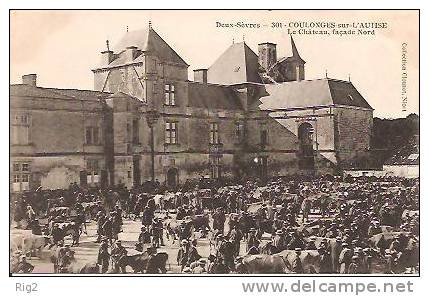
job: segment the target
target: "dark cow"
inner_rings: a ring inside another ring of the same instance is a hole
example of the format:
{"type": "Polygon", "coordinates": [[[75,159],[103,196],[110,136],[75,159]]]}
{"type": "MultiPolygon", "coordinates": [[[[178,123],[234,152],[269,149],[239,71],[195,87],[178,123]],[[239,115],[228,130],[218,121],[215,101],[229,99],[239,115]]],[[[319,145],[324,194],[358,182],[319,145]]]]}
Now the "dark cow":
{"type": "Polygon", "coordinates": [[[398,235],[401,248],[401,249],[405,249],[407,247],[410,233],[408,232],[382,232],[384,233],[380,233],[373,236],[368,239],[369,245],[372,247],[378,248],[382,251],[387,248],[389,248],[390,244],[392,243],[396,236],[398,235]]]}
{"type": "MultiPolygon", "coordinates": [[[[134,273],[145,273],[146,271],[149,256],[147,252],[142,252],[144,253],[128,256],[127,255],[126,261],[126,265],[130,266],[133,270],[134,273]]],[[[161,273],[167,273],[166,264],[168,260],[168,254],[164,252],[160,252],[155,255],[155,260],[157,269],[161,271],[161,273]]]]}

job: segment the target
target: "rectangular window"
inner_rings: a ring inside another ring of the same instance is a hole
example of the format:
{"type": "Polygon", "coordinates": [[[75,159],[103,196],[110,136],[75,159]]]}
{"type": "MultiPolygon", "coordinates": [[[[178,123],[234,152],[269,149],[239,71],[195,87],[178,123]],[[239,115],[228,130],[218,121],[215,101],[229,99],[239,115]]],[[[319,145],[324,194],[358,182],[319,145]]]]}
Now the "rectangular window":
{"type": "Polygon", "coordinates": [[[87,127],[86,130],[86,144],[92,144],[92,129],[91,127],[87,127]]]}
{"type": "Polygon", "coordinates": [[[172,84],[165,84],[165,100],[164,104],[170,106],[175,106],[175,86],[172,84]]]}
{"type": "Polygon", "coordinates": [[[260,131],[260,142],[262,146],[266,146],[268,143],[268,134],[267,129],[266,131],[265,129],[260,131]]]}
{"type": "Polygon", "coordinates": [[[11,117],[12,118],[11,123],[11,144],[14,145],[28,145],[30,142],[30,140],[31,118],[29,114],[23,114],[19,113],[11,117]]]}
{"type": "Polygon", "coordinates": [[[133,128],[132,135],[132,140],[133,144],[138,144],[139,142],[139,121],[138,119],[134,119],[132,125],[132,130],[133,128]]]}
{"type": "Polygon", "coordinates": [[[177,130],[177,122],[166,122],[165,127],[165,143],[168,144],[177,144],[178,131],[177,130]]]}
{"type": "Polygon", "coordinates": [[[99,160],[97,159],[88,159],[87,162],[87,168],[86,172],[87,174],[87,178],[86,183],[91,186],[98,185],[100,181],[99,174],[100,170],[99,165],[99,160]]]}
{"type": "Polygon", "coordinates": [[[14,163],[13,164],[12,187],[13,192],[18,192],[26,190],[29,190],[30,174],[30,168],[29,163],[20,162],[14,163]]]}
{"type": "Polygon", "coordinates": [[[85,138],[86,144],[91,145],[98,145],[100,142],[99,132],[99,128],[97,127],[86,127],[85,130],[85,138]]]}
{"type": "Polygon", "coordinates": [[[97,127],[93,127],[93,140],[94,144],[99,144],[99,128],[97,127]]]}
{"type": "Polygon", "coordinates": [[[219,156],[210,156],[210,174],[212,179],[217,179],[221,177],[221,161],[219,156]]]}
{"type": "Polygon", "coordinates": [[[219,140],[218,123],[211,123],[210,126],[210,144],[219,144],[220,141],[219,140]]]}
{"type": "Polygon", "coordinates": [[[237,122],[236,123],[236,135],[238,142],[242,142],[244,140],[245,132],[244,127],[244,123],[241,121],[237,122]]]}

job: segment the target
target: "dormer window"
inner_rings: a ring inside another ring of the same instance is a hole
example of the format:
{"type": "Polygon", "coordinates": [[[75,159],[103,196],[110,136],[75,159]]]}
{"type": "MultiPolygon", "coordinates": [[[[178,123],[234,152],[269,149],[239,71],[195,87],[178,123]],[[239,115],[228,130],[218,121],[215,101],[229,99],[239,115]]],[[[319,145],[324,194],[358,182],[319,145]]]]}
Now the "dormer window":
{"type": "Polygon", "coordinates": [[[172,84],[165,84],[165,100],[164,104],[168,106],[175,106],[175,86],[172,84]]]}

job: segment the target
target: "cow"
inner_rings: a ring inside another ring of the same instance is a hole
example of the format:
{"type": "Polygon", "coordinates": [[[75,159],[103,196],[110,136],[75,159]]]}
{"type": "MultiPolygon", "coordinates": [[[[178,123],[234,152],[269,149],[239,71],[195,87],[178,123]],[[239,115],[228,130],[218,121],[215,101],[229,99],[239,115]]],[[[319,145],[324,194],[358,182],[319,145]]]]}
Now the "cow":
{"type": "MultiPolygon", "coordinates": [[[[301,260],[304,273],[314,274],[320,272],[320,253],[316,250],[303,250],[299,256],[300,260],[301,260]]],[[[287,269],[292,271],[292,265],[295,258],[296,254],[294,250],[285,250],[272,256],[277,256],[281,257],[284,261],[287,269]]]]}
{"type": "Polygon", "coordinates": [[[192,221],[193,220],[182,220],[168,219],[164,221],[164,228],[166,229],[166,233],[167,239],[170,239],[170,235],[172,238],[174,243],[177,239],[181,239],[188,238],[192,236],[194,232],[194,227],[192,221]]]}
{"type": "Polygon", "coordinates": [[[40,252],[42,248],[48,244],[49,238],[45,236],[32,234],[31,231],[27,233],[21,233],[15,236],[12,236],[10,241],[11,243],[11,250],[14,251],[19,250],[25,255],[36,255],[40,252]]]}
{"type": "Polygon", "coordinates": [[[402,249],[406,248],[407,244],[408,244],[410,232],[384,232],[375,235],[369,238],[368,240],[369,246],[377,248],[384,252],[384,249],[389,248],[390,245],[397,235],[399,238],[400,244],[402,249]]]}
{"type": "Polygon", "coordinates": [[[195,230],[199,230],[203,232],[202,233],[203,235],[207,235],[207,231],[210,231],[211,229],[209,223],[209,219],[208,215],[200,214],[202,215],[196,215],[193,217],[192,218],[192,224],[195,230]]]}
{"type": "Polygon", "coordinates": [[[80,263],[74,260],[73,260],[70,265],[68,265],[64,270],[63,268],[62,273],[81,274],[100,274],[100,267],[96,262],[80,263]]]}
{"type": "MultiPolygon", "coordinates": [[[[145,273],[149,257],[149,255],[146,251],[140,254],[130,255],[129,254],[126,258],[126,265],[131,267],[132,268],[134,273],[145,273]]],[[[156,267],[163,273],[167,273],[166,264],[168,260],[168,254],[164,252],[160,252],[153,256],[155,256],[156,267]]]]}
{"type": "Polygon", "coordinates": [[[256,255],[247,255],[240,259],[238,261],[236,265],[236,269],[239,273],[254,274],[269,274],[290,273],[290,269],[288,269],[282,257],[277,254],[274,255],[258,254],[256,255]]]}
{"type": "Polygon", "coordinates": [[[94,219],[96,216],[99,210],[99,206],[97,202],[87,202],[89,203],[83,202],[82,205],[84,210],[85,216],[89,219],[94,219]]]}

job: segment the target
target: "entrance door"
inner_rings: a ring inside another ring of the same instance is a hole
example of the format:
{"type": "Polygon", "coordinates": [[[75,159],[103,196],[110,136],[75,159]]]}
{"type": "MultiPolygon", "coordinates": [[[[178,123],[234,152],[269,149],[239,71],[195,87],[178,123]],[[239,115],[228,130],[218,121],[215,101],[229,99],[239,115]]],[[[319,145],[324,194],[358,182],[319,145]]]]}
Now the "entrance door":
{"type": "Polygon", "coordinates": [[[176,168],[172,168],[167,171],[167,185],[169,189],[174,189],[177,187],[178,175],[178,171],[176,168]]]}
{"type": "Polygon", "coordinates": [[[141,179],[140,162],[140,157],[138,156],[134,156],[133,159],[133,185],[136,186],[140,186],[141,184],[141,179]]]}
{"type": "Polygon", "coordinates": [[[309,123],[302,123],[298,129],[298,135],[300,146],[300,158],[299,165],[301,169],[310,169],[310,170],[314,169],[314,161],[313,138],[313,126],[309,123]]]}

